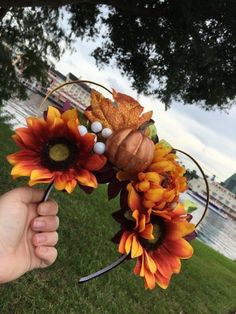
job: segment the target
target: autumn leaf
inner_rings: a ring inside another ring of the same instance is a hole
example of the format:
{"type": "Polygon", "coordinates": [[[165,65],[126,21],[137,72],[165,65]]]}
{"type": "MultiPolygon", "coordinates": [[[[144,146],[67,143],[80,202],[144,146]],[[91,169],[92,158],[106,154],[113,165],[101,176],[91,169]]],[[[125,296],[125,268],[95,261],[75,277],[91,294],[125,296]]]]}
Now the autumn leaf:
{"type": "Polygon", "coordinates": [[[104,97],[103,95],[95,90],[92,90],[91,95],[91,105],[84,113],[87,118],[92,122],[97,121],[101,122],[104,128],[106,127],[111,129],[114,131],[124,128],[128,127],[133,129],[137,129],[145,122],[150,120],[152,116],[152,112],[142,113],[144,108],[139,104],[136,100],[129,96],[121,93],[117,93],[117,92],[113,90],[113,97],[114,101],[104,97]]]}

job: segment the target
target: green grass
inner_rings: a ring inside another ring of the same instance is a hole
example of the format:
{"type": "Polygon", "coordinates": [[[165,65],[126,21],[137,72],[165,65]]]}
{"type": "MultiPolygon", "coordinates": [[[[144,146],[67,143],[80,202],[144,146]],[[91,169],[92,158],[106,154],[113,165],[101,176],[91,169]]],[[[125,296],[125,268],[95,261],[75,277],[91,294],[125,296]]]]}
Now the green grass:
{"type": "MultiPolygon", "coordinates": [[[[139,314],[148,313],[168,314],[201,313],[210,313],[219,314],[236,312],[236,263],[226,258],[197,240],[193,241],[195,252],[193,258],[187,261],[183,261],[181,275],[174,276],[167,291],[157,287],[154,291],[145,290],[142,279],[132,275],[133,261],[127,262],[104,276],[82,285],[78,284],[79,278],[97,270],[114,260],[118,255],[116,246],[109,241],[119,226],[111,219],[111,213],[118,208],[118,199],[111,202],[106,201],[106,186],[102,186],[90,196],[86,195],[78,189],[70,196],[62,192],[53,195],[60,205],[60,240],[58,246],[59,255],[55,264],[47,269],[34,271],[11,283],[0,286],[0,314],[25,313],[103,313],[135,313],[139,314]]],[[[16,186],[24,185],[25,180],[12,181],[9,174],[10,168],[4,156],[16,150],[15,146],[10,139],[11,131],[7,124],[1,118],[0,125],[0,194],[16,186]]]]}

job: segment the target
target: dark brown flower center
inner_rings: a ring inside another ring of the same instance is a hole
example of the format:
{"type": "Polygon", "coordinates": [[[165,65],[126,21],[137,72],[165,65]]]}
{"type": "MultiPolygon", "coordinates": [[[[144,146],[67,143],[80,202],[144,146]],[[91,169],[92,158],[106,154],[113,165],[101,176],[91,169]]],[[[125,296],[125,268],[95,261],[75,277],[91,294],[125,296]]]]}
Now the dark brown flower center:
{"type": "Polygon", "coordinates": [[[78,158],[79,153],[79,149],[78,148],[75,144],[68,140],[64,138],[51,138],[46,144],[43,148],[41,152],[41,161],[42,165],[53,171],[58,170],[58,171],[63,170],[65,170],[73,166],[78,158]]]}
{"type": "Polygon", "coordinates": [[[149,240],[141,237],[140,238],[139,240],[144,247],[147,251],[153,251],[157,249],[161,244],[163,241],[165,233],[165,225],[163,219],[155,217],[154,216],[153,221],[150,222],[153,224],[153,233],[154,239],[149,240]]]}

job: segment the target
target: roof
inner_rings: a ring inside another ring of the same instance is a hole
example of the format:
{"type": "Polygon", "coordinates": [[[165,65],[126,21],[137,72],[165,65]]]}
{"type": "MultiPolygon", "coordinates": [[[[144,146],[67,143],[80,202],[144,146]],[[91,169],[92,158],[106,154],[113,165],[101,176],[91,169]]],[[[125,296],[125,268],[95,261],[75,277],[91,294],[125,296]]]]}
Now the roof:
{"type": "MultiPolygon", "coordinates": [[[[83,83],[76,83],[78,84],[89,93],[91,93],[91,89],[87,84],[83,83]]],[[[67,79],[70,80],[76,81],[74,80],[79,80],[79,78],[78,78],[73,74],[70,72],[67,74],[67,79]]]]}

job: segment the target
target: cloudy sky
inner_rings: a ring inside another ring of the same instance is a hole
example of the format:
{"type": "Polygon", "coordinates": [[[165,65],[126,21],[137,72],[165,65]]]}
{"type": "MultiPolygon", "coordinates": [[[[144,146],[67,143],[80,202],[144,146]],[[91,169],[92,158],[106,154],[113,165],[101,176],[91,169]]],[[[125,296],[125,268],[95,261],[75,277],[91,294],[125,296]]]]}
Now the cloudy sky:
{"type": "MultiPolygon", "coordinates": [[[[122,76],[118,69],[114,67],[107,67],[99,70],[90,54],[97,45],[91,42],[77,41],[76,47],[77,51],[71,54],[67,51],[56,66],[56,69],[60,71],[64,74],[71,72],[78,77],[81,78],[95,81],[108,87],[137,98],[146,111],[153,110],[153,117],[156,122],[159,138],[167,140],[173,147],[178,148],[187,152],[193,156],[201,165],[206,173],[211,176],[215,174],[218,182],[223,181],[236,171],[236,106],[232,108],[228,114],[219,112],[206,112],[196,106],[186,106],[176,103],[167,111],[164,110],[164,106],[159,100],[152,97],[145,97],[141,95],[137,95],[136,91],[131,89],[129,81],[126,77],[122,76]]],[[[190,163],[186,159],[179,156],[187,167],[193,169],[194,165],[190,163]]]]}

